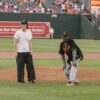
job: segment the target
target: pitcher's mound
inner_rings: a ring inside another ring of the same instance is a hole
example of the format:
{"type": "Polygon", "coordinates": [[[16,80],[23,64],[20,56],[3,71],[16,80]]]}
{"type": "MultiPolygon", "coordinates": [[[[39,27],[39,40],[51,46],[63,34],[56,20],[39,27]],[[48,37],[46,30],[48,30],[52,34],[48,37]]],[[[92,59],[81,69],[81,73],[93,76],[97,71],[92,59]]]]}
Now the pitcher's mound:
{"type": "MultiPolygon", "coordinates": [[[[40,80],[45,81],[66,81],[67,80],[65,76],[62,68],[59,68],[55,67],[57,68],[43,67],[37,67],[35,68],[36,72],[36,76],[37,80],[42,81],[40,80]]],[[[100,71],[98,71],[94,69],[80,68],[78,70],[78,79],[81,81],[95,81],[100,80],[100,71]]],[[[16,81],[17,80],[16,69],[17,68],[13,68],[13,69],[4,70],[0,71],[0,80],[12,80],[16,81]]],[[[27,80],[27,76],[26,78],[27,74],[25,70],[25,80],[27,80]]]]}

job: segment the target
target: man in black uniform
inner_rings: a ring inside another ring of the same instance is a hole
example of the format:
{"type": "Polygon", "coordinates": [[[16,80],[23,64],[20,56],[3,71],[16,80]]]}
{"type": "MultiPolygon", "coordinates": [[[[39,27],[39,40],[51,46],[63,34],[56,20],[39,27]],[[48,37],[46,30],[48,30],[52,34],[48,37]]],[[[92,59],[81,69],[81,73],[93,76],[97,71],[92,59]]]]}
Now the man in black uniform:
{"type": "Polygon", "coordinates": [[[34,67],[33,63],[32,54],[31,55],[32,49],[32,42],[31,44],[32,37],[32,33],[28,28],[28,24],[27,20],[22,20],[21,25],[21,29],[20,29],[15,33],[14,38],[14,46],[16,54],[17,71],[17,81],[21,83],[22,83],[26,82],[24,80],[24,69],[25,65],[26,65],[28,80],[29,83],[35,83],[35,78],[36,80],[34,67]]]}
{"type": "Polygon", "coordinates": [[[62,35],[63,40],[60,45],[59,53],[61,54],[62,60],[64,64],[64,67],[63,68],[66,75],[68,79],[68,84],[66,85],[70,86],[74,86],[76,83],[80,83],[79,82],[76,77],[77,69],[78,65],[81,60],[83,60],[83,55],[80,49],[72,39],[68,37],[68,33],[67,32],[63,32],[63,37],[62,35]],[[66,55],[68,59],[66,61],[66,55]]]}

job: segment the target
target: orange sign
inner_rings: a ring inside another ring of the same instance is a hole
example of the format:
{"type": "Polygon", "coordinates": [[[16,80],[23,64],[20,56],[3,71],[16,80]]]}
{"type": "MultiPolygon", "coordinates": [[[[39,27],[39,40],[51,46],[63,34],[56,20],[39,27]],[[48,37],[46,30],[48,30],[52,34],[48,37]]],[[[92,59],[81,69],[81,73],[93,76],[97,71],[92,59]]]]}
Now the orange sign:
{"type": "Polygon", "coordinates": [[[100,0],[91,0],[91,7],[100,7],[100,0]]]}

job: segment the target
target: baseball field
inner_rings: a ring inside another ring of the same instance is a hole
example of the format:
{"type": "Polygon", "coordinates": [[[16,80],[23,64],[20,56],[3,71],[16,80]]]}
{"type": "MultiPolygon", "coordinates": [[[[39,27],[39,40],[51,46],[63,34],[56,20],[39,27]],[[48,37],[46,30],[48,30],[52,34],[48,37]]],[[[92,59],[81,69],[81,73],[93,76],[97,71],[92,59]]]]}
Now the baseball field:
{"type": "Polygon", "coordinates": [[[24,84],[20,84],[16,82],[16,66],[14,50],[13,45],[13,39],[11,38],[0,38],[0,100],[100,100],[100,41],[98,40],[75,40],[75,41],[81,49],[83,52],[84,56],[84,60],[81,62],[79,67],[78,70],[77,76],[80,81],[80,84],[76,86],[72,87],[70,87],[66,86],[67,80],[63,72],[62,67],[63,65],[58,52],[59,50],[59,45],[61,41],[60,39],[52,39],[54,40],[46,39],[34,39],[32,40],[33,50],[33,54],[34,64],[36,72],[36,78],[37,76],[36,84],[29,84],[27,81],[27,73],[25,73],[25,79],[26,83],[24,84]]]}

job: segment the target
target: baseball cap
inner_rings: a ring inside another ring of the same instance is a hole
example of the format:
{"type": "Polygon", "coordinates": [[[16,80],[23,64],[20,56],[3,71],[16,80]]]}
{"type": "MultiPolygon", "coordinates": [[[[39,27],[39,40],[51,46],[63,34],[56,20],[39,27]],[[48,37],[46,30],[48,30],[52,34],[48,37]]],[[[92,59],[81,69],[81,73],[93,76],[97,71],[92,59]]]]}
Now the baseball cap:
{"type": "Polygon", "coordinates": [[[21,24],[28,24],[28,21],[24,19],[24,20],[21,21],[21,24]]]}
{"type": "Polygon", "coordinates": [[[63,37],[64,39],[68,37],[68,32],[63,32],[63,37]]]}

